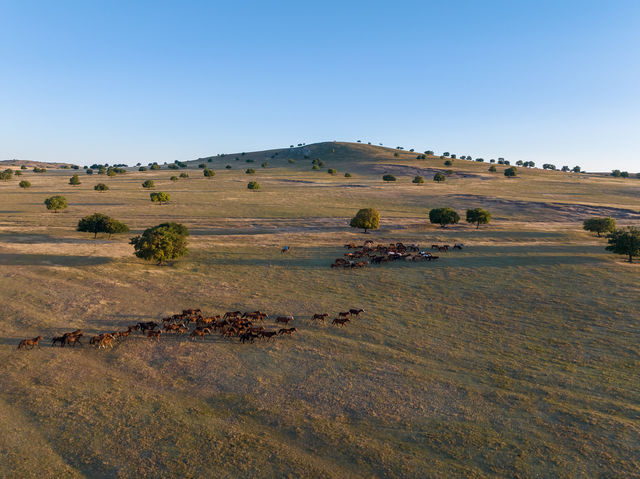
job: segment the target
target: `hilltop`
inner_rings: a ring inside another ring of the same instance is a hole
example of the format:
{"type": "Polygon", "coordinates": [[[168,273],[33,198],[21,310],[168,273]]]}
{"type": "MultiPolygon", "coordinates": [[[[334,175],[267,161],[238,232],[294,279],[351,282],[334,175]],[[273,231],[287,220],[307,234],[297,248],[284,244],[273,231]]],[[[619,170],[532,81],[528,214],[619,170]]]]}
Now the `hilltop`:
{"type": "Polygon", "coordinates": [[[27,160],[19,160],[0,160],[0,166],[5,167],[15,166],[18,167],[24,166],[28,168],[38,167],[48,169],[70,168],[74,165],[70,163],[58,162],[50,162],[27,160]]]}

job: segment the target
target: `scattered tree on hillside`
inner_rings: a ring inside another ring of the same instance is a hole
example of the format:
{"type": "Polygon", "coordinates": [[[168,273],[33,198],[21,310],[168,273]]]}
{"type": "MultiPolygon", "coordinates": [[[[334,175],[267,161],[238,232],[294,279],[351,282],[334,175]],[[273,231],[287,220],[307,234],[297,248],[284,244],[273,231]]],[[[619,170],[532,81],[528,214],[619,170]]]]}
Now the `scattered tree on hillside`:
{"type": "Polygon", "coordinates": [[[155,186],[154,181],[152,180],[146,180],[142,183],[142,187],[146,189],[154,188],[155,186]]]}
{"type": "Polygon", "coordinates": [[[8,181],[12,179],[13,177],[13,170],[9,169],[6,169],[0,173],[0,180],[4,181],[8,181]]]}
{"type": "Polygon", "coordinates": [[[21,170],[15,170],[14,173],[15,176],[21,176],[23,175],[21,170]]]}
{"type": "Polygon", "coordinates": [[[496,172],[497,170],[495,166],[493,165],[491,165],[488,170],[490,172],[496,172]]]}
{"type": "Polygon", "coordinates": [[[337,170],[333,169],[334,168],[329,168],[328,171],[329,174],[333,175],[337,174],[337,170]]]}
{"type": "Polygon", "coordinates": [[[614,231],[616,227],[616,223],[614,218],[608,217],[595,217],[584,220],[583,225],[584,230],[597,233],[597,236],[600,237],[602,233],[606,233],[614,231]]]}
{"type": "Polygon", "coordinates": [[[109,190],[109,188],[106,184],[102,183],[99,183],[94,186],[94,190],[99,191],[105,191],[109,190]]]}
{"type": "Polygon", "coordinates": [[[138,171],[142,172],[147,171],[148,171],[148,168],[143,166],[142,166],[138,168],[138,171]]]}
{"type": "Polygon", "coordinates": [[[152,202],[156,202],[160,204],[167,203],[170,199],[170,195],[164,192],[152,192],[154,193],[150,193],[150,198],[152,202]]]}
{"type": "Polygon", "coordinates": [[[215,176],[215,171],[211,169],[207,168],[206,167],[203,171],[203,176],[209,178],[211,178],[215,176]]]}
{"type": "Polygon", "coordinates": [[[437,172],[434,174],[433,181],[438,182],[444,182],[446,178],[445,175],[440,172],[437,172]]]}
{"type": "Polygon", "coordinates": [[[382,176],[383,181],[388,182],[392,182],[396,181],[396,177],[393,175],[389,174],[382,176]]]}
{"type": "Polygon", "coordinates": [[[31,187],[31,183],[27,180],[23,180],[19,182],[19,187],[27,189],[25,188],[27,188],[31,187]]]}
{"type": "Polygon", "coordinates": [[[94,173],[93,170],[94,169],[88,168],[85,171],[85,173],[88,175],[92,175],[94,173]]]}
{"type": "Polygon", "coordinates": [[[105,233],[109,235],[128,232],[129,228],[125,224],[106,215],[99,213],[95,213],[79,220],[77,228],[77,231],[84,232],[94,233],[94,239],[96,238],[98,233],[105,233]]]}
{"type": "Polygon", "coordinates": [[[574,166],[574,169],[573,167],[572,172],[576,173],[580,173],[582,171],[580,166],[574,166]]]}
{"type": "Polygon", "coordinates": [[[189,174],[185,172],[181,173],[180,173],[179,177],[182,178],[189,178],[189,174]]]}
{"type": "Polygon", "coordinates": [[[379,212],[373,208],[363,208],[365,209],[360,209],[350,222],[350,226],[354,228],[360,228],[364,229],[365,235],[369,229],[378,229],[379,226],[380,216],[379,212]]]}
{"type": "Polygon", "coordinates": [[[515,177],[517,174],[517,170],[515,166],[511,166],[511,167],[504,170],[504,176],[509,177],[515,177]]]}
{"type": "Polygon", "coordinates": [[[628,255],[630,264],[633,262],[633,256],[640,256],[640,229],[633,227],[627,227],[627,228],[615,230],[607,235],[609,245],[605,249],[621,255],[628,255]]]}
{"type": "Polygon", "coordinates": [[[33,169],[34,174],[35,173],[46,173],[47,170],[45,168],[35,167],[33,169]]]}
{"type": "Polygon", "coordinates": [[[170,177],[170,181],[175,182],[176,182],[180,179],[178,177],[174,175],[175,176],[172,176],[170,177]]]}
{"type": "Polygon", "coordinates": [[[249,168],[244,172],[247,174],[255,174],[255,170],[253,168],[249,168]]]}
{"type": "MultiPolygon", "coordinates": [[[[352,174],[348,172],[347,171],[344,175],[344,177],[350,178],[351,176],[352,178],[352,174]]],[[[639,177],[640,179],[640,176],[639,177]]]]}
{"type": "Polygon", "coordinates": [[[446,160],[444,163],[445,166],[450,166],[454,163],[450,160],[446,160]]]}
{"type": "Polygon", "coordinates": [[[445,208],[434,208],[429,211],[429,219],[432,224],[440,224],[441,227],[445,228],[449,224],[456,224],[459,222],[460,218],[459,214],[453,209],[449,207],[445,208]]]}
{"type": "Polygon", "coordinates": [[[187,238],[189,234],[187,228],[180,224],[176,223],[163,223],[154,227],[147,229],[140,235],[131,238],[130,242],[134,247],[134,254],[139,258],[151,261],[156,261],[159,266],[166,261],[180,257],[187,254],[187,238]]]}
{"type": "Polygon", "coordinates": [[[491,213],[488,211],[481,208],[477,208],[473,209],[468,209],[466,213],[466,221],[472,224],[476,224],[476,229],[478,229],[480,224],[488,224],[491,220],[491,213]]]}
{"type": "Polygon", "coordinates": [[[44,203],[48,210],[53,210],[56,214],[60,210],[66,209],[68,206],[67,201],[65,197],[60,195],[55,195],[45,199],[44,203]]]}
{"type": "Polygon", "coordinates": [[[252,181],[248,183],[247,188],[251,190],[256,190],[260,189],[260,187],[259,183],[255,181],[252,181]]]}
{"type": "Polygon", "coordinates": [[[75,174],[70,178],[69,183],[71,185],[80,185],[81,183],[78,174],[75,174]]]}
{"type": "Polygon", "coordinates": [[[425,181],[423,177],[418,175],[417,177],[416,175],[412,181],[412,183],[417,184],[423,184],[425,181]]]}

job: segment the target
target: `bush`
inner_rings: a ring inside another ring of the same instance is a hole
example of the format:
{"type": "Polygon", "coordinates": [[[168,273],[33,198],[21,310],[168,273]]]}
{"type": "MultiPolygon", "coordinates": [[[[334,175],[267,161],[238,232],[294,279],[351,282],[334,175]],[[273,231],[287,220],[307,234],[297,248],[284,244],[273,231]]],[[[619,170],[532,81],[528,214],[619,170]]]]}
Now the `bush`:
{"type": "Polygon", "coordinates": [[[445,166],[452,166],[453,162],[450,160],[446,160],[444,163],[445,166]]]}
{"type": "Polygon", "coordinates": [[[170,164],[168,165],[168,169],[172,169],[176,170],[180,168],[179,167],[178,165],[174,163],[175,164],[170,164]]]}
{"type": "Polygon", "coordinates": [[[179,180],[180,179],[176,176],[171,176],[170,179],[170,181],[175,182],[179,180]]]}
{"type": "Polygon", "coordinates": [[[493,165],[491,165],[488,170],[490,172],[496,172],[497,170],[495,166],[493,165]]]}
{"type": "Polygon", "coordinates": [[[94,186],[94,190],[99,191],[105,191],[109,190],[109,188],[106,184],[102,183],[99,183],[94,186]]]}
{"type": "Polygon", "coordinates": [[[382,176],[383,181],[388,182],[392,182],[396,181],[396,177],[393,175],[389,174],[382,176]]]}
{"type": "Polygon", "coordinates": [[[319,170],[320,168],[317,164],[312,166],[312,170],[319,170]]]}
{"type": "Polygon", "coordinates": [[[614,218],[608,217],[594,217],[583,221],[583,228],[584,230],[597,233],[597,236],[600,237],[602,233],[613,232],[616,227],[616,223],[614,218]]]}
{"type": "Polygon", "coordinates": [[[262,168],[266,168],[268,166],[268,162],[263,162],[261,165],[262,168]]]}
{"type": "Polygon", "coordinates": [[[5,181],[11,180],[13,177],[13,170],[9,169],[6,169],[0,173],[0,180],[5,181]]]}
{"type": "Polygon", "coordinates": [[[449,224],[457,224],[461,218],[458,214],[454,209],[448,207],[446,208],[437,208],[429,210],[429,219],[432,224],[440,224],[441,227],[445,228],[449,224]]]}
{"type": "Polygon", "coordinates": [[[439,172],[437,172],[434,174],[433,181],[438,182],[444,182],[446,178],[444,177],[446,176],[439,172]]]}
{"type": "Polygon", "coordinates": [[[231,169],[232,167],[232,166],[228,164],[224,167],[227,169],[231,169]]]}
{"type": "Polygon", "coordinates": [[[354,217],[350,222],[350,226],[354,228],[360,228],[364,229],[365,235],[369,229],[378,229],[380,217],[379,213],[376,209],[372,208],[366,208],[364,209],[360,209],[354,217]]]}
{"type": "Polygon", "coordinates": [[[136,257],[146,260],[154,260],[159,265],[166,261],[180,257],[188,253],[187,246],[187,238],[189,234],[187,228],[180,224],[176,223],[163,223],[152,228],[146,229],[143,234],[131,238],[130,242],[134,247],[134,253],[136,257]]]}
{"type": "Polygon", "coordinates": [[[423,184],[425,181],[423,177],[421,176],[415,176],[413,180],[412,179],[412,183],[417,184],[423,184]]]}
{"type": "Polygon", "coordinates": [[[21,170],[26,170],[27,168],[25,165],[21,165],[21,170]]]}
{"type": "Polygon", "coordinates": [[[607,237],[609,245],[605,249],[613,252],[617,254],[628,255],[630,264],[633,262],[633,256],[640,256],[640,229],[633,227],[628,227],[626,228],[612,231],[607,237]]]}
{"type": "Polygon", "coordinates": [[[111,177],[116,176],[116,172],[113,168],[109,168],[107,171],[107,176],[111,177]]]}
{"type": "Polygon", "coordinates": [[[509,177],[513,177],[517,176],[517,170],[515,166],[512,166],[504,170],[504,176],[509,177]]]}
{"type": "Polygon", "coordinates": [[[94,233],[94,239],[96,238],[98,233],[105,233],[109,235],[128,232],[129,230],[128,226],[121,222],[101,213],[95,213],[82,219],[78,222],[77,231],[94,233]]]}
{"type": "Polygon", "coordinates": [[[295,164],[295,160],[294,159],[290,159],[287,161],[291,164],[295,164]]]}
{"type": "Polygon", "coordinates": [[[189,178],[189,174],[185,172],[183,172],[178,176],[181,178],[189,178]]]}
{"type": "Polygon", "coordinates": [[[170,201],[170,195],[164,192],[152,192],[154,193],[150,193],[150,198],[152,202],[156,202],[160,204],[166,203],[170,201]]]}
{"type": "Polygon", "coordinates": [[[348,172],[347,171],[344,175],[344,177],[348,178],[352,177],[352,174],[348,172]]]}
{"type": "Polygon", "coordinates": [[[138,168],[138,171],[142,172],[147,171],[148,171],[148,168],[143,166],[142,166],[138,168]]]}
{"type": "Polygon", "coordinates": [[[616,177],[621,177],[621,171],[616,169],[617,170],[612,170],[611,176],[616,177]]]}
{"type": "Polygon", "coordinates": [[[19,182],[19,187],[24,188],[29,188],[31,187],[31,183],[27,180],[23,180],[19,182]]]}
{"type": "Polygon", "coordinates": [[[150,169],[153,170],[159,170],[161,167],[156,163],[152,163],[154,164],[150,165],[150,169]]]}
{"type": "Polygon", "coordinates": [[[45,168],[35,167],[33,169],[34,174],[35,173],[46,173],[47,170],[45,168]]]}
{"type": "Polygon", "coordinates": [[[256,190],[260,189],[260,187],[259,183],[255,181],[252,181],[248,183],[247,188],[251,190],[256,190]]]}
{"type": "Polygon", "coordinates": [[[469,223],[476,224],[476,229],[478,229],[480,224],[488,224],[491,219],[491,214],[489,211],[479,208],[473,209],[468,209],[466,213],[466,221],[469,223]]]}
{"type": "Polygon", "coordinates": [[[78,174],[75,174],[70,178],[69,183],[71,185],[80,185],[81,183],[80,179],[78,174]]]}
{"type": "Polygon", "coordinates": [[[255,174],[255,170],[253,168],[249,168],[244,172],[247,174],[255,174]]]}
{"type": "Polygon", "coordinates": [[[206,164],[204,163],[200,163],[199,165],[198,163],[198,168],[202,169],[206,168],[206,164]]]}
{"type": "Polygon", "coordinates": [[[206,167],[203,171],[203,173],[204,177],[211,178],[215,176],[215,174],[214,170],[207,168],[206,167]]]}
{"type": "Polygon", "coordinates": [[[155,186],[154,181],[152,180],[146,180],[142,183],[142,187],[146,189],[154,188],[155,186]]]}
{"type": "Polygon", "coordinates": [[[52,210],[57,213],[59,210],[66,209],[68,206],[66,198],[64,196],[56,195],[45,199],[44,203],[48,210],[52,210]]]}
{"type": "Polygon", "coordinates": [[[329,174],[333,175],[337,174],[337,171],[335,169],[331,168],[329,168],[328,171],[329,174]]]}
{"type": "Polygon", "coordinates": [[[103,166],[101,166],[98,170],[98,174],[101,175],[107,174],[106,173],[107,171],[105,167],[103,166]]]}
{"type": "Polygon", "coordinates": [[[23,175],[21,170],[15,170],[14,173],[15,176],[21,176],[23,175]]]}
{"type": "Polygon", "coordinates": [[[85,171],[85,172],[87,175],[91,175],[95,172],[92,169],[88,168],[85,171]]]}

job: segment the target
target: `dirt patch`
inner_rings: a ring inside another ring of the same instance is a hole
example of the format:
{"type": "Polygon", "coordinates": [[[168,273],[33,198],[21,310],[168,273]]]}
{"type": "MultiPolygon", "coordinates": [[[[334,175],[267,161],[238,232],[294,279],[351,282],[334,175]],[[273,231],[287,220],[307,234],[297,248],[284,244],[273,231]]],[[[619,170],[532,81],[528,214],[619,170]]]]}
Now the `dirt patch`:
{"type": "MultiPolygon", "coordinates": [[[[451,168],[420,168],[411,166],[391,164],[382,164],[373,166],[372,169],[374,172],[378,172],[382,174],[389,174],[421,176],[426,177],[432,176],[438,172],[443,174],[451,168]]],[[[455,170],[451,170],[455,172],[450,177],[465,178],[474,178],[484,180],[493,179],[493,176],[488,176],[465,172],[463,173],[455,170]]]]}

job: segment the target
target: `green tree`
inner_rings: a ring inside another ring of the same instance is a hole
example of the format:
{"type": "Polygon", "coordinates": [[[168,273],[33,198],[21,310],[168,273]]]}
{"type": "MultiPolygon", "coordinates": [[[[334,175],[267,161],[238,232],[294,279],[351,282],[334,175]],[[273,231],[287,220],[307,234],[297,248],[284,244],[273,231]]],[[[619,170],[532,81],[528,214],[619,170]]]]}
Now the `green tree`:
{"type": "Polygon", "coordinates": [[[185,172],[181,172],[183,173],[180,173],[179,177],[182,178],[189,178],[189,174],[185,172]]]}
{"type": "Polygon", "coordinates": [[[415,176],[413,180],[412,179],[412,183],[417,184],[423,184],[425,181],[423,177],[421,176],[415,176]]]}
{"type": "Polygon", "coordinates": [[[207,168],[206,167],[203,171],[203,176],[209,178],[211,178],[215,176],[215,171],[211,169],[207,168]]]}
{"type": "Polygon", "coordinates": [[[142,166],[138,168],[138,171],[142,172],[147,171],[148,171],[148,168],[143,166],[142,166]]]}
{"type": "Polygon", "coordinates": [[[363,208],[365,209],[360,209],[350,222],[350,226],[354,228],[360,228],[364,229],[365,235],[369,229],[378,229],[379,226],[380,216],[379,212],[373,208],[363,208]]]}
{"type": "Polygon", "coordinates": [[[102,183],[99,183],[94,186],[94,190],[99,191],[105,191],[109,190],[109,188],[106,184],[102,183]]]}
{"type": "Polygon", "coordinates": [[[437,172],[434,174],[433,181],[438,182],[444,182],[445,180],[445,174],[444,176],[441,172],[437,172]]]}
{"type": "Polygon", "coordinates": [[[66,198],[64,196],[56,195],[45,199],[44,203],[48,210],[52,210],[57,213],[59,210],[66,209],[68,206],[66,198]]]}
{"type": "Polygon", "coordinates": [[[248,183],[247,187],[251,190],[256,190],[260,189],[260,187],[259,183],[255,181],[252,181],[248,183]]]}
{"type": "Polygon", "coordinates": [[[466,221],[469,223],[476,224],[478,230],[480,224],[488,224],[491,219],[491,213],[488,211],[481,208],[477,208],[473,209],[468,209],[466,213],[466,221]]]}
{"type": "Polygon", "coordinates": [[[511,166],[511,167],[504,170],[504,175],[507,177],[515,177],[517,174],[517,170],[515,166],[511,166]]]}
{"type": "Polygon", "coordinates": [[[392,182],[396,181],[396,177],[393,175],[389,174],[382,176],[383,181],[388,182],[392,182]]]}
{"type": "Polygon", "coordinates": [[[13,170],[9,169],[6,169],[0,173],[0,180],[5,181],[11,180],[13,177],[13,170]]]}
{"type": "Polygon", "coordinates": [[[456,224],[459,222],[460,218],[459,214],[453,209],[449,207],[445,208],[437,208],[429,210],[429,219],[432,224],[440,224],[444,228],[450,224],[456,224]]]}
{"type": "Polygon", "coordinates": [[[337,171],[335,169],[331,168],[329,168],[328,171],[329,174],[333,175],[337,174],[337,171]]]}
{"type": "Polygon", "coordinates": [[[179,180],[180,179],[176,176],[171,176],[170,179],[170,181],[175,182],[179,180]]]}
{"type": "Polygon", "coordinates": [[[444,163],[445,166],[450,166],[454,163],[450,160],[446,160],[444,163]]]}
{"type": "Polygon", "coordinates": [[[348,172],[347,171],[344,175],[344,177],[350,178],[351,176],[352,178],[352,174],[348,172]]]}
{"type": "Polygon", "coordinates": [[[488,170],[490,172],[496,172],[497,170],[495,166],[493,165],[491,165],[488,170]]]}
{"type": "Polygon", "coordinates": [[[142,183],[142,187],[148,189],[156,187],[153,180],[146,180],[142,183]]]}
{"type": "Polygon", "coordinates": [[[92,175],[94,173],[93,170],[94,169],[88,168],[85,171],[85,173],[88,175],[92,175]]]}
{"type": "Polygon", "coordinates": [[[112,168],[109,168],[107,171],[107,176],[111,177],[116,176],[117,172],[112,168]]]}
{"type": "Polygon", "coordinates": [[[253,168],[249,168],[244,172],[247,174],[255,174],[255,170],[253,168]]]}
{"type": "Polygon", "coordinates": [[[609,245],[605,249],[621,255],[628,255],[630,263],[633,263],[633,256],[640,256],[640,229],[633,227],[628,227],[623,229],[617,229],[607,235],[609,245]]]}
{"type": "Polygon", "coordinates": [[[187,238],[189,234],[187,228],[180,224],[176,223],[163,223],[154,227],[147,229],[140,235],[131,238],[130,242],[134,247],[134,254],[139,258],[150,261],[156,261],[158,265],[170,260],[180,257],[187,254],[187,238]]]}
{"type": "Polygon", "coordinates": [[[154,193],[150,193],[150,198],[152,202],[158,202],[159,204],[168,203],[170,199],[170,195],[164,192],[152,192],[154,193]]]}
{"type": "Polygon", "coordinates": [[[600,237],[602,233],[613,232],[616,228],[616,223],[614,218],[608,217],[593,217],[595,218],[590,218],[583,221],[583,228],[584,230],[597,233],[597,236],[600,237]]]}
{"type": "Polygon", "coordinates": [[[15,170],[14,173],[15,176],[21,176],[23,175],[21,170],[15,170]]]}
{"type": "Polygon", "coordinates": [[[98,233],[105,233],[109,235],[109,237],[113,234],[129,232],[129,228],[125,224],[106,215],[99,213],[95,213],[79,220],[77,228],[77,231],[93,233],[95,239],[98,233]]]}
{"type": "Polygon", "coordinates": [[[23,180],[19,182],[19,187],[23,188],[27,188],[31,187],[31,183],[27,180],[23,180]]]}
{"type": "Polygon", "coordinates": [[[78,174],[75,174],[70,178],[69,183],[71,185],[80,185],[81,183],[80,179],[78,174]]]}

